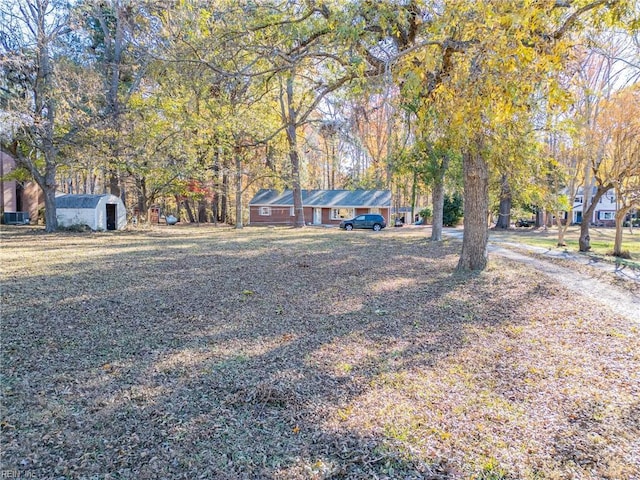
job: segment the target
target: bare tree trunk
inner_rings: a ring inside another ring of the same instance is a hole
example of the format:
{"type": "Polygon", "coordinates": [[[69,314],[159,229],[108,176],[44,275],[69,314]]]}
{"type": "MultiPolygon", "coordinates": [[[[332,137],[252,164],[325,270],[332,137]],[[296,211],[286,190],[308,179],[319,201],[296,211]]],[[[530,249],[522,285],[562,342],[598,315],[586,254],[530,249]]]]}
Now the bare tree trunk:
{"type": "Polygon", "coordinates": [[[221,154],[219,147],[214,153],[213,165],[214,189],[212,197],[212,207],[213,221],[216,226],[220,218],[220,191],[219,193],[220,185],[220,158],[221,154]]]}
{"type": "Polygon", "coordinates": [[[219,213],[219,195],[217,191],[214,191],[212,199],[212,209],[213,221],[214,225],[218,225],[219,213]]]}
{"type": "Polygon", "coordinates": [[[229,181],[227,172],[227,168],[224,168],[222,179],[222,186],[221,199],[220,206],[221,204],[220,213],[220,219],[221,223],[228,223],[228,209],[229,187],[229,181]]]}
{"type": "Polygon", "coordinates": [[[410,222],[413,223],[415,219],[415,209],[417,197],[417,186],[418,174],[417,169],[414,169],[412,178],[411,199],[410,203],[411,207],[411,215],[410,222]]]}
{"type": "Polygon", "coordinates": [[[137,190],[137,208],[141,215],[145,215],[148,209],[146,198],[147,198],[146,181],[144,177],[138,177],[138,175],[135,179],[137,190]]]}
{"type": "MultiPolygon", "coordinates": [[[[580,252],[587,252],[591,249],[590,242],[590,236],[589,234],[590,224],[593,217],[593,213],[600,199],[611,187],[611,185],[607,185],[598,187],[595,194],[591,200],[589,206],[585,211],[583,208],[583,218],[580,226],[579,249],[580,252]]],[[[584,197],[586,200],[586,191],[584,197]]]]}
{"type": "MultiPolygon", "coordinates": [[[[444,195],[444,184],[442,178],[438,178],[434,182],[432,190],[432,201],[433,205],[432,220],[432,228],[431,241],[442,241],[443,221],[444,195]]],[[[426,219],[424,219],[425,223],[426,219]]]]}
{"type": "Polygon", "coordinates": [[[615,228],[616,226],[614,245],[613,252],[613,256],[620,257],[624,257],[622,249],[623,227],[624,220],[631,207],[625,207],[618,210],[615,215],[615,228]]]}
{"type": "Polygon", "coordinates": [[[435,160],[438,162],[435,175],[433,180],[432,199],[433,205],[432,230],[431,241],[442,241],[444,197],[444,178],[451,158],[446,154],[439,160],[435,160]]]}
{"type": "Polygon", "coordinates": [[[300,177],[300,170],[299,157],[297,151],[290,151],[290,157],[292,168],[292,173],[293,177],[292,181],[293,189],[293,198],[295,217],[295,227],[305,227],[304,210],[302,200],[302,193],[300,177]]]}
{"type": "Polygon", "coordinates": [[[292,180],[293,200],[295,216],[295,227],[305,227],[304,211],[302,200],[302,195],[300,171],[300,162],[297,143],[297,112],[294,107],[293,98],[294,94],[293,90],[294,86],[293,82],[294,72],[287,78],[286,89],[286,101],[287,99],[286,111],[283,104],[282,113],[287,125],[286,131],[289,148],[289,154],[292,171],[292,180]]]}
{"type": "Polygon", "coordinates": [[[566,246],[565,237],[572,215],[573,209],[569,208],[567,212],[567,218],[563,226],[562,221],[563,212],[559,211],[556,213],[557,217],[558,235],[557,246],[566,246]]]}
{"type": "Polygon", "coordinates": [[[196,220],[193,214],[193,213],[189,200],[185,198],[184,203],[185,209],[187,213],[189,220],[190,223],[196,223],[196,220]]]}
{"type": "Polygon", "coordinates": [[[585,216],[583,211],[583,217],[582,221],[580,225],[579,248],[579,252],[588,252],[591,248],[590,244],[589,225],[589,220],[585,216]]]}
{"type": "Polygon", "coordinates": [[[483,157],[481,151],[481,141],[477,140],[473,151],[467,150],[463,156],[464,186],[464,231],[462,251],[458,265],[458,270],[468,270],[475,271],[482,270],[486,267],[487,259],[488,229],[487,225],[488,211],[488,200],[489,170],[487,161],[483,157]]]}
{"type": "Polygon", "coordinates": [[[36,78],[33,85],[32,112],[36,117],[36,123],[29,128],[29,141],[36,139],[29,147],[30,152],[25,156],[18,146],[18,141],[14,140],[9,147],[12,155],[18,162],[29,170],[44,195],[46,232],[55,232],[58,227],[55,202],[58,147],[56,147],[55,130],[57,124],[56,103],[53,91],[55,83],[55,71],[51,62],[51,46],[58,34],[59,30],[55,33],[46,30],[51,27],[50,20],[54,21],[50,14],[52,10],[47,2],[34,2],[29,4],[31,18],[27,23],[36,40],[35,61],[36,78]],[[44,172],[36,165],[36,160],[44,160],[44,172]]]}
{"type": "MultiPolygon", "coordinates": [[[[58,226],[55,201],[56,185],[55,175],[56,171],[55,160],[47,161],[45,171],[44,182],[41,186],[44,194],[45,214],[45,232],[53,232],[57,230],[58,226]]],[[[49,153],[55,155],[54,151],[49,153]]],[[[48,156],[45,151],[45,157],[48,156]]]]}
{"type": "Polygon", "coordinates": [[[181,209],[181,203],[180,198],[177,194],[173,197],[175,198],[176,206],[176,216],[180,222],[182,220],[181,209]]]}
{"type": "Polygon", "coordinates": [[[501,188],[500,195],[499,214],[495,229],[507,229],[511,226],[510,216],[512,204],[512,195],[509,184],[507,175],[503,174],[501,178],[501,188]]]}
{"type": "Polygon", "coordinates": [[[338,169],[338,165],[336,151],[336,137],[332,135],[331,144],[331,182],[329,188],[334,190],[336,187],[336,172],[338,169]]]}
{"type": "Polygon", "coordinates": [[[118,197],[121,197],[120,176],[118,169],[119,162],[122,155],[121,148],[121,118],[122,110],[119,95],[121,84],[121,75],[125,38],[124,33],[124,7],[117,2],[111,2],[110,4],[95,6],[93,12],[102,33],[104,56],[102,63],[109,125],[113,132],[109,134],[109,142],[113,158],[109,167],[109,193],[118,197]]]}
{"type": "Polygon", "coordinates": [[[243,229],[242,208],[242,160],[240,152],[236,150],[235,155],[235,210],[236,216],[235,229],[243,229]]]}
{"type": "Polygon", "coordinates": [[[202,199],[198,201],[198,222],[201,223],[207,223],[208,221],[206,209],[207,205],[206,199],[202,199]]]}

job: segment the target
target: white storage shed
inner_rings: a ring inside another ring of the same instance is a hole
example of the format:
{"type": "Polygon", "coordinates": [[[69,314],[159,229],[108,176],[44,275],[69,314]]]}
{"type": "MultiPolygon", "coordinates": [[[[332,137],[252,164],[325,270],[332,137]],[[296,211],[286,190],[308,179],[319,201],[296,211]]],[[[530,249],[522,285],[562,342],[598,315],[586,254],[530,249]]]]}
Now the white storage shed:
{"type": "Polygon", "coordinates": [[[126,210],[122,200],[118,197],[110,194],[94,195],[63,195],[56,197],[56,214],[59,225],[64,226],[81,225],[85,225],[94,230],[119,230],[125,227],[126,223],[126,210]]]}

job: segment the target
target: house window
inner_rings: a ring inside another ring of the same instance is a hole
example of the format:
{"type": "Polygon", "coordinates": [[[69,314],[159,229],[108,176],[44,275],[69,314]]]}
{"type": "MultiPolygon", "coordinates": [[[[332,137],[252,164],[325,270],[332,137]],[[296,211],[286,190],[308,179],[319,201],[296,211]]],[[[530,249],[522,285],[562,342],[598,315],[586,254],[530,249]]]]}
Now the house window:
{"type": "Polygon", "coordinates": [[[331,211],[331,220],[349,219],[353,217],[354,216],[354,212],[352,208],[332,208],[331,211]]]}
{"type": "Polygon", "coordinates": [[[261,216],[270,216],[271,214],[271,208],[269,207],[260,207],[259,214],[261,216]]]}
{"type": "Polygon", "coordinates": [[[575,197],[574,203],[581,204],[583,203],[583,198],[581,197],[575,197]]]}
{"type": "Polygon", "coordinates": [[[292,205],[292,207],[290,207],[290,216],[294,217],[295,215],[295,209],[292,205]]]}
{"type": "Polygon", "coordinates": [[[380,208],[370,208],[369,211],[369,213],[374,214],[380,214],[381,212],[380,213],[380,208]]]}
{"type": "Polygon", "coordinates": [[[603,211],[599,212],[598,218],[601,220],[614,220],[614,212],[609,212],[611,211],[601,212],[603,211]]]}

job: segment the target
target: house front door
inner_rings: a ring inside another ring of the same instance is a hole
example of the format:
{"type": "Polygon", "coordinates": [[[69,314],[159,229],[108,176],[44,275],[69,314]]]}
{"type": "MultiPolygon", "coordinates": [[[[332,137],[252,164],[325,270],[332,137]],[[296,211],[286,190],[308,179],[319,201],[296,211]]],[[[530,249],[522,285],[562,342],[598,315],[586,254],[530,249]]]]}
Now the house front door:
{"type": "Polygon", "coordinates": [[[314,208],[313,213],[313,223],[314,225],[318,225],[322,223],[322,209],[320,208],[314,208]]]}

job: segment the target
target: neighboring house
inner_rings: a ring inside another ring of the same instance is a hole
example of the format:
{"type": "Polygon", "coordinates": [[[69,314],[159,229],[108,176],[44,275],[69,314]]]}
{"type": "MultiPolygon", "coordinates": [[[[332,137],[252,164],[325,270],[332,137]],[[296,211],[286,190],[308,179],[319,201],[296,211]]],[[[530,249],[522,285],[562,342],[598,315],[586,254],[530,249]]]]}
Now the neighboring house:
{"type": "Polygon", "coordinates": [[[35,182],[24,182],[13,180],[5,180],[5,176],[12,172],[16,167],[16,160],[8,154],[0,150],[0,211],[3,221],[5,217],[4,212],[8,213],[7,218],[15,218],[15,213],[23,213],[17,217],[25,217],[30,219],[34,224],[38,219],[38,211],[44,204],[43,194],[38,186],[35,182]]]}
{"type": "Polygon", "coordinates": [[[85,225],[94,230],[119,230],[125,227],[126,223],[126,210],[122,201],[119,197],[108,194],[101,195],[62,195],[56,197],[56,214],[59,225],[65,227],[80,225],[85,225]]]}
{"type": "MultiPolygon", "coordinates": [[[[304,218],[307,225],[338,225],[341,220],[352,218],[359,214],[378,213],[384,217],[388,224],[390,220],[391,198],[391,192],[384,190],[303,190],[302,197],[304,212],[304,218]]],[[[293,193],[290,189],[283,192],[262,188],[249,203],[250,214],[249,223],[253,225],[295,225],[295,214],[293,204],[293,193]]]]}
{"type": "MultiPolygon", "coordinates": [[[[615,193],[613,188],[604,194],[600,199],[589,222],[594,225],[610,227],[615,226],[615,216],[617,209],[617,203],[615,193]]],[[[583,220],[583,212],[585,208],[584,203],[584,189],[580,187],[574,199],[574,202],[571,223],[581,223],[583,220]]],[[[596,191],[595,186],[592,194],[592,198],[596,191]]]]}

